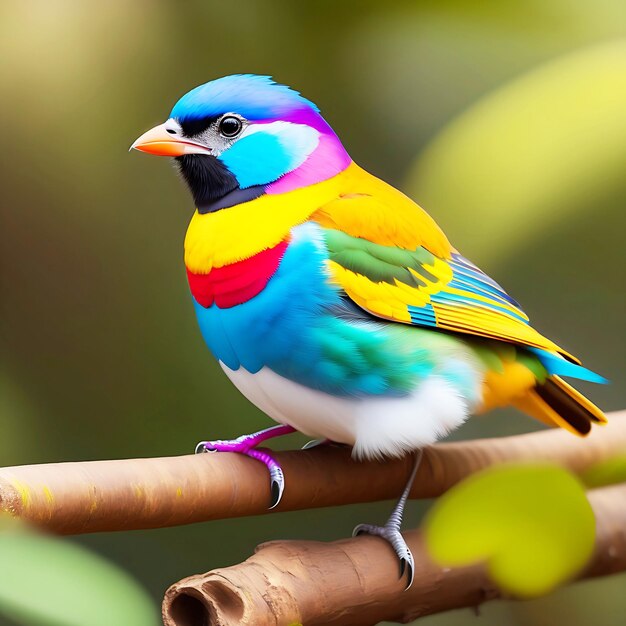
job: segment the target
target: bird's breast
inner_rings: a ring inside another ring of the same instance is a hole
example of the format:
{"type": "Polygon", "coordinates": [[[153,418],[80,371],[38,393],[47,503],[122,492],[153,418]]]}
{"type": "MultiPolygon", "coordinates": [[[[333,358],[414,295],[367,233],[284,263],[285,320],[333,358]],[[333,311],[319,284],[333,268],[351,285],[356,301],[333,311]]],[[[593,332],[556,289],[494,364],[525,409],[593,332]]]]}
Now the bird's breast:
{"type": "Polygon", "coordinates": [[[285,240],[272,247],[262,251],[246,259],[222,267],[214,268],[205,274],[194,273],[187,267],[187,276],[191,292],[196,302],[206,308],[214,304],[218,307],[224,309],[245,303],[259,294],[265,287],[278,268],[289,243],[285,240]]]}
{"type": "Polygon", "coordinates": [[[266,364],[284,360],[306,362],[310,359],[309,336],[321,313],[339,299],[337,288],[330,283],[326,267],[327,252],[320,239],[319,226],[308,223],[293,228],[284,241],[247,259],[219,267],[213,267],[208,273],[202,274],[187,270],[197,316],[204,339],[215,356],[233,370],[242,366],[249,371],[257,371],[266,364]]]}

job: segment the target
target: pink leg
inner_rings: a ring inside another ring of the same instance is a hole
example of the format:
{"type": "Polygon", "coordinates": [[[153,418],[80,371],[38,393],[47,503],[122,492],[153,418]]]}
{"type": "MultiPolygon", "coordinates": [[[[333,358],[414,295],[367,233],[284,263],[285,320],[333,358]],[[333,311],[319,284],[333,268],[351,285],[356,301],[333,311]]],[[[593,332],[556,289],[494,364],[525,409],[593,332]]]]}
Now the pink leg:
{"type": "Polygon", "coordinates": [[[284,489],[284,477],[283,472],[279,464],[268,451],[255,449],[258,445],[269,439],[293,433],[295,429],[287,425],[278,425],[250,434],[241,436],[233,440],[202,441],[196,446],[195,453],[210,452],[234,452],[243,454],[264,463],[270,473],[271,504],[270,508],[274,508],[281,500],[284,489]]]}

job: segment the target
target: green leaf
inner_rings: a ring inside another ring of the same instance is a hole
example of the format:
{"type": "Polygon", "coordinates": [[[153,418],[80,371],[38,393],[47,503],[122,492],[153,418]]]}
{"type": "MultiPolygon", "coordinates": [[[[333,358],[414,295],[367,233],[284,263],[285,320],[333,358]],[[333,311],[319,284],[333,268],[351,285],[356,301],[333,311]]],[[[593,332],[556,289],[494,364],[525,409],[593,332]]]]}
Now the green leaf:
{"type": "Polygon", "coordinates": [[[620,455],[594,465],[585,472],[582,477],[583,481],[588,487],[593,488],[626,482],[626,455],[620,455]]]}
{"type": "Polygon", "coordinates": [[[153,603],[140,586],[126,573],[80,546],[61,539],[35,533],[3,518],[0,525],[0,613],[21,624],[32,626],[153,626],[159,623],[153,603]]]}
{"type": "Polygon", "coordinates": [[[435,562],[444,567],[464,566],[485,561],[490,578],[506,592],[525,597],[541,595],[574,576],[585,565],[592,553],[595,537],[595,520],[583,487],[575,477],[559,466],[518,464],[494,467],[473,475],[456,486],[438,499],[426,517],[424,527],[427,549],[435,562]]]}

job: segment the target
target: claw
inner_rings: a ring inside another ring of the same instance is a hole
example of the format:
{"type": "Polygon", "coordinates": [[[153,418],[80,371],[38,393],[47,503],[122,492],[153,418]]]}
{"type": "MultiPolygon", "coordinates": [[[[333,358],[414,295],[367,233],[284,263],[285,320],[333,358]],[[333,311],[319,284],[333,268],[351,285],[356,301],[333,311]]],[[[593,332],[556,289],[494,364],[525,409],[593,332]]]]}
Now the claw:
{"type": "Polygon", "coordinates": [[[271,501],[269,509],[275,508],[281,501],[284,490],[284,476],[280,467],[273,467],[270,471],[270,475],[271,483],[270,487],[271,495],[271,501]]]}
{"type": "MultiPolygon", "coordinates": [[[[217,442],[206,441],[208,442],[202,442],[196,447],[196,451],[200,445],[203,444],[202,447],[201,452],[212,453],[220,451],[229,451],[227,450],[222,450],[215,444],[219,443],[217,442]]],[[[245,454],[245,451],[240,452],[245,454]]]]}
{"type": "Polygon", "coordinates": [[[315,448],[321,446],[326,446],[339,447],[341,448],[346,447],[350,447],[345,444],[326,438],[327,439],[317,439],[311,440],[304,444],[300,449],[305,450],[315,448]]]}
{"type": "Polygon", "coordinates": [[[233,447],[233,442],[219,440],[213,441],[202,441],[197,444],[195,448],[195,454],[206,453],[221,451],[220,448],[227,449],[226,446],[233,447]]]}
{"type": "Polygon", "coordinates": [[[413,557],[409,552],[409,558],[400,558],[400,579],[402,579],[406,569],[407,575],[407,584],[404,590],[408,590],[412,586],[414,578],[414,570],[413,557]]]}
{"type": "Polygon", "coordinates": [[[409,589],[412,585],[414,581],[414,578],[415,570],[412,558],[411,559],[407,566],[408,571],[408,575],[407,584],[405,588],[405,591],[409,589]]]}
{"type": "Polygon", "coordinates": [[[413,585],[415,567],[414,558],[410,550],[407,545],[403,542],[405,551],[405,555],[400,558],[400,579],[402,579],[406,571],[407,577],[407,584],[405,590],[409,589],[413,585]]]}
{"type": "Polygon", "coordinates": [[[365,524],[359,524],[353,529],[352,533],[352,537],[356,537],[362,534],[366,534],[368,531],[369,525],[365,524]]]}
{"type": "Polygon", "coordinates": [[[315,439],[309,441],[303,445],[301,449],[304,450],[311,449],[319,446],[325,443],[326,441],[327,440],[319,439],[315,439]]]}

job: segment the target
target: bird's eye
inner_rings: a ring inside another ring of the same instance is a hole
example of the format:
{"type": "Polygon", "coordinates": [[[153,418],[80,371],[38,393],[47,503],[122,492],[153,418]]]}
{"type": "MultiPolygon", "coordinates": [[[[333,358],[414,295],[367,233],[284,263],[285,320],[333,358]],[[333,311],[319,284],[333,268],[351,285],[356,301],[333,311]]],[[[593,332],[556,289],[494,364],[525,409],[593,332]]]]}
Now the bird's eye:
{"type": "Polygon", "coordinates": [[[240,119],[236,117],[232,116],[226,116],[220,121],[219,126],[219,131],[224,137],[229,138],[233,138],[241,132],[243,125],[240,119]]]}

